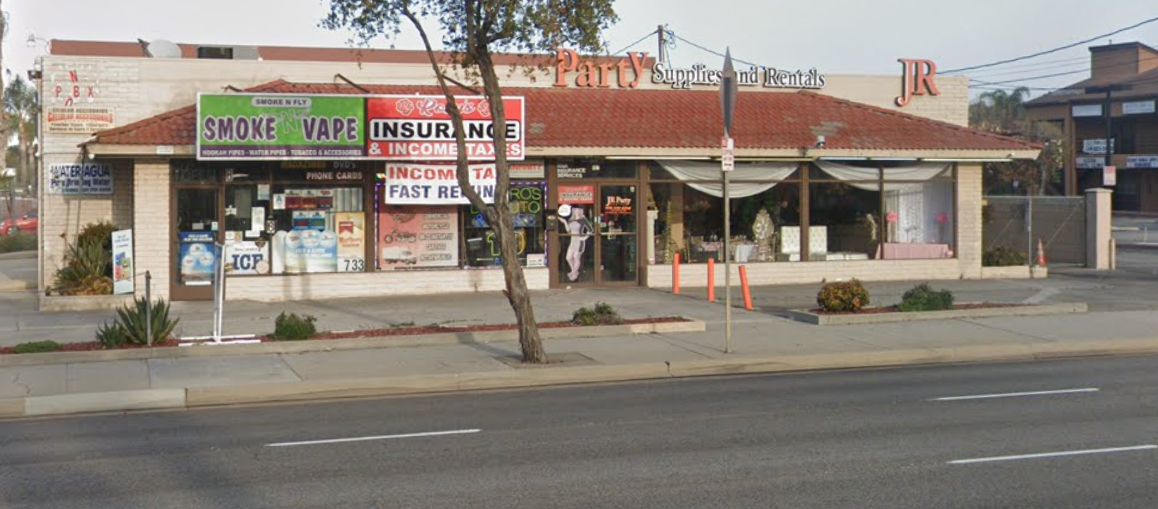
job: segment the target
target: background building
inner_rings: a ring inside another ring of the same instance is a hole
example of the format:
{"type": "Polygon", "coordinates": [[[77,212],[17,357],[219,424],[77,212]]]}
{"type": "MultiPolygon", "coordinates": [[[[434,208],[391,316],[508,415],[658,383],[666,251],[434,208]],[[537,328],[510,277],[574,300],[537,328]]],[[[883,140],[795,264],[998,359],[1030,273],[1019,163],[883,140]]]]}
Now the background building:
{"type": "Polygon", "coordinates": [[[1086,189],[1105,186],[1114,188],[1113,205],[1115,211],[1158,212],[1158,53],[1158,49],[1136,42],[1091,47],[1091,77],[1028,102],[1026,107],[1032,119],[1054,122],[1062,126],[1065,133],[1065,190],[1068,195],[1080,194],[1086,189]],[[1116,183],[1106,183],[1104,175],[1107,127],[1112,141],[1110,165],[1116,167],[1116,183]]]}

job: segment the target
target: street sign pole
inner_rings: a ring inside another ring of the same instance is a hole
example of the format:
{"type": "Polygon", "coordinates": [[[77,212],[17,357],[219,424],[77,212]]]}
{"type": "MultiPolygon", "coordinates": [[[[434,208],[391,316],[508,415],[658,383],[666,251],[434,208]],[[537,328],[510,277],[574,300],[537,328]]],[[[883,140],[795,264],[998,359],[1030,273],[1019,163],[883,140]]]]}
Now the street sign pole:
{"type": "Polygon", "coordinates": [[[738,93],[738,83],[729,50],[726,52],[724,65],[720,81],[720,96],[724,133],[722,141],[721,168],[723,180],[724,224],[724,243],[723,247],[725,275],[725,353],[731,353],[732,332],[731,321],[732,307],[731,274],[730,266],[731,258],[730,205],[729,183],[730,174],[734,169],[734,142],[731,136],[735,105],[738,93]]]}
{"type": "Polygon", "coordinates": [[[732,308],[731,274],[730,265],[731,260],[730,209],[730,175],[734,167],[734,141],[726,136],[723,140],[722,168],[723,180],[724,218],[724,242],[723,251],[725,259],[724,267],[725,273],[725,353],[731,353],[731,328],[732,322],[731,318],[732,308]]]}

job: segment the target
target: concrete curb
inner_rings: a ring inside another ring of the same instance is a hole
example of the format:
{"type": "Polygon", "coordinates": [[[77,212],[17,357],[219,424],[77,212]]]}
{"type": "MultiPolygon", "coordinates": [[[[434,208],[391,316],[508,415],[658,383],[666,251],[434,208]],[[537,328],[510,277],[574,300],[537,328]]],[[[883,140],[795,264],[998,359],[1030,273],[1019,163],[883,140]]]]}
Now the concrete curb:
{"type": "Polygon", "coordinates": [[[38,252],[37,250],[27,250],[25,251],[18,251],[6,253],[0,253],[0,260],[29,259],[36,259],[38,252]]]}
{"type": "Polygon", "coordinates": [[[1062,303],[1008,307],[956,310],[916,312],[906,313],[902,312],[870,314],[823,315],[804,310],[788,310],[787,314],[794,320],[815,325],[863,325],[918,321],[957,319],[969,319],[1020,316],[1038,316],[1088,312],[1086,303],[1062,303]]]}
{"type": "Polygon", "coordinates": [[[6,281],[0,281],[0,292],[13,292],[35,290],[36,288],[35,284],[31,282],[22,280],[8,280],[6,281]]]}
{"type": "MultiPolygon", "coordinates": [[[[73,352],[56,352],[29,354],[0,354],[0,366],[14,366],[164,358],[273,354],[285,354],[332,351],[479,343],[518,341],[517,331],[483,331],[391,336],[329,340],[274,342],[253,344],[215,345],[73,352]]],[[[706,322],[693,321],[540,329],[543,340],[588,338],[706,331],[706,322]]]]}
{"type": "Polygon", "coordinates": [[[972,362],[1025,361],[1158,352],[1158,337],[1148,339],[1003,344],[956,347],[725,359],[563,367],[531,367],[513,370],[422,376],[373,378],[179,389],[146,390],[30,397],[0,401],[0,418],[77,413],[199,407],[344,398],[410,395],[576,384],[709,376],[919,365],[952,364],[972,362]]]}
{"type": "Polygon", "coordinates": [[[1115,247],[1118,249],[1122,249],[1147,250],[1158,250],[1158,243],[1117,243],[1115,247]]]}

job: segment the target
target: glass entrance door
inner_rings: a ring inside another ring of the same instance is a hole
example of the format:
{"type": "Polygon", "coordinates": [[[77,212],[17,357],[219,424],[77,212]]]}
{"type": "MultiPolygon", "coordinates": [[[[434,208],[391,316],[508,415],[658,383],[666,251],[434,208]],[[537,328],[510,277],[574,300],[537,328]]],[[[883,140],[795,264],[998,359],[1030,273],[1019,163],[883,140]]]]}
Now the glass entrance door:
{"type": "Polygon", "coordinates": [[[602,185],[600,189],[600,201],[598,205],[601,209],[598,219],[599,231],[597,242],[598,246],[599,282],[605,284],[637,282],[637,205],[637,185],[602,185]]]}
{"type": "Polygon", "coordinates": [[[554,271],[556,284],[560,286],[638,284],[638,272],[637,185],[600,185],[568,185],[565,192],[572,202],[558,205],[558,216],[561,224],[558,234],[559,243],[558,260],[554,271]]]}
{"type": "Polygon", "coordinates": [[[219,261],[215,245],[218,240],[218,192],[216,188],[174,188],[174,213],[171,279],[171,300],[211,300],[213,296],[213,278],[219,261]]]}

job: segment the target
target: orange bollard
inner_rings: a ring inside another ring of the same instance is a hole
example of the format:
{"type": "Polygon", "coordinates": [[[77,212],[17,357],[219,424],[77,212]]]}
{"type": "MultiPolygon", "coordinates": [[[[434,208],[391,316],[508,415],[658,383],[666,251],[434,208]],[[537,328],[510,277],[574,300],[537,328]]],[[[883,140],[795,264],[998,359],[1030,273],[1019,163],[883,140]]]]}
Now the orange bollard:
{"type": "Polygon", "coordinates": [[[715,258],[708,258],[707,285],[707,298],[708,302],[713,303],[715,302],[715,291],[714,287],[715,281],[714,273],[715,267],[715,258]]]}
{"type": "Polygon", "coordinates": [[[680,253],[675,253],[673,257],[673,264],[672,268],[673,274],[673,294],[678,295],[680,292],[680,253]]]}
{"type": "Polygon", "coordinates": [[[751,311],[753,310],[752,300],[746,272],[746,267],[742,265],[739,268],[739,272],[741,283],[743,296],[744,306],[746,310],[751,311]]]}

